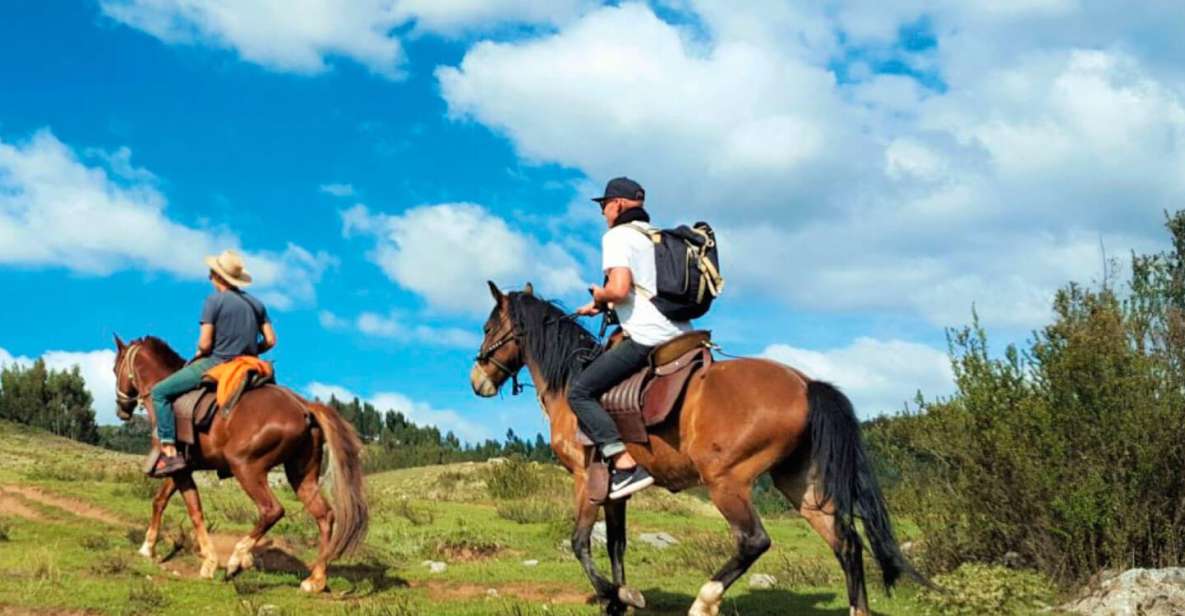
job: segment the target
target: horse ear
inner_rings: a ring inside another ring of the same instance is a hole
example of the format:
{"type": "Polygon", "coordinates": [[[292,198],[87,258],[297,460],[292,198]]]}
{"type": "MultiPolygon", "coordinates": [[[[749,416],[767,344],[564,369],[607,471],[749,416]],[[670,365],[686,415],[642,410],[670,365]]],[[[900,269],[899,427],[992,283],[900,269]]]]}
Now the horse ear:
{"type": "Polygon", "coordinates": [[[532,283],[527,282],[523,290],[523,294],[533,297],[534,291],[532,283]]]}
{"type": "Polygon", "coordinates": [[[113,334],[114,340],[116,344],[117,349],[122,351],[126,346],[124,342],[117,334],[113,334]]]}
{"type": "Polygon", "coordinates": [[[500,302],[502,298],[502,292],[498,288],[496,284],[492,281],[487,281],[491,294],[493,298],[496,302],[500,302]]]}

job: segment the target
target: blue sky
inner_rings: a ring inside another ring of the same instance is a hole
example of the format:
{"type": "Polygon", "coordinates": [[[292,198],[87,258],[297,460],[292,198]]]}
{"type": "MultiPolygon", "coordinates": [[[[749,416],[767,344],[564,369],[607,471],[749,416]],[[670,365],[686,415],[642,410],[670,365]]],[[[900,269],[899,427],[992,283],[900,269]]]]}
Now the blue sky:
{"type": "Polygon", "coordinates": [[[974,304],[999,345],[1022,339],[1047,318],[1051,292],[1067,280],[1098,278],[1101,242],[1114,256],[1162,247],[1161,214],[1185,201],[1185,88],[1176,36],[1185,15],[1054,0],[981,8],[933,3],[730,3],[696,0],[644,3],[370,0],[345,5],[309,0],[298,10],[266,1],[103,0],[6,3],[0,10],[0,283],[8,290],[0,362],[44,356],[52,365],[80,364],[89,378],[101,420],[111,421],[111,335],[157,334],[189,353],[207,284],[200,256],[232,245],[245,251],[282,340],[272,355],[283,383],[308,394],[358,395],[471,439],[545,429],[532,396],[479,401],[465,380],[488,305],[485,278],[511,288],[531,279],[540,293],[575,304],[597,273],[600,221],[586,199],[610,177],[625,173],[645,184],[658,223],[710,220],[720,231],[728,292],[705,324],[733,354],[761,354],[787,361],[847,389],[865,416],[898,408],[919,389],[931,396],[950,393],[943,328],[967,322],[974,304]]]}

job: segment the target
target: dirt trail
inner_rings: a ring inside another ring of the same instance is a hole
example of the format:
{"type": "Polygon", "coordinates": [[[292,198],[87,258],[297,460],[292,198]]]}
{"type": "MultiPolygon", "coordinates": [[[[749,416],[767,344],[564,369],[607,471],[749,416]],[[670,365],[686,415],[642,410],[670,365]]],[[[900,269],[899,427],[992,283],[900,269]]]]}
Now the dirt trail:
{"type": "MultiPolygon", "coordinates": [[[[26,505],[24,501],[19,497],[0,491],[0,515],[6,515],[19,517],[33,521],[42,521],[45,519],[42,514],[26,505]]],[[[0,615],[5,614],[1,610],[0,615]]]]}
{"type": "MultiPolygon", "coordinates": [[[[61,510],[76,516],[99,522],[116,526],[128,526],[127,522],[110,512],[85,501],[50,493],[35,487],[12,485],[0,485],[0,497],[4,502],[21,498],[61,510]]],[[[29,519],[45,519],[43,517],[29,519]]]]}
{"type": "Polygon", "coordinates": [[[558,604],[586,604],[592,600],[592,596],[587,592],[575,590],[571,587],[559,585],[543,585],[532,583],[507,583],[493,584],[453,583],[441,581],[431,581],[423,583],[413,583],[412,586],[426,588],[430,596],[435,600],[465,600],[489,596],[490,589],[496,590],[498,596],[505,597],[509,596],[528,601],[558,604]]]}

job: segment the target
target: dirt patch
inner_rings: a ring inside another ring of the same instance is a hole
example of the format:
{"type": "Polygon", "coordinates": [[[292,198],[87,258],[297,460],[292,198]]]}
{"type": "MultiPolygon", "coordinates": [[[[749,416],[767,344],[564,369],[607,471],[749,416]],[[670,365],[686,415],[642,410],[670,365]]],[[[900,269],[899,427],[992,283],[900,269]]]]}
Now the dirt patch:
{"type": "Polygon", "coordinates": [[[436,600],[468,600],[491,596],[490,589],[496,590],[499,597],[511,597],[532,602],[558,604],[588,604],[596,600],[592,594],[576,590],[569,586],[555,585],[542,585],[535,583],[515,583],[491,585],[470,584],[440,581],[430,581],[426,582],[413,582],[412,586],[426,589],[430,597],[436,600]]]}
{"type": "Polygon", "coordinates": [[[0,616],[27,616],[31,615],[42,616],[89,616],[101,613],[96,611],[75,610],[60,608],[40,608],[20,606],[0,605],[0,616]]]}
{"type": "Polygon", "coordinates": [[[0,486],[0,495],[8,496],[14,494],[31,501],[65,511],[76,516],[116,526],[124,526],[128,524],[112,513],[84,501],[50,493],[34,487],[11,485],[0,486]]]}
{"type": "MultiPolygon", "coordinates": [[[[5,515],[14,516],[33,521],[45,521],[44,515],[29,507],[20,497],[0,491],[0,515],[5,515]]],[[[2,610],[7,608],[0,607],[0,616],[6,615],[2,610]]]]}
{"type": "MultiPolygon", "coordinates": [[[[296,573],[303,575],[308,575],[308,569],[304,562],[295,556],[296,551],[284,541],[265,536],[252,551],[255,561],[255,568],[263,571],[296,573]]],[[[187,545],[185,553],[175,555],[159,563],[162,569],[179,576],[199,577],[201,561],[196,552],[196,544],[191,547],[187,545]]],[[[216,550],[220,567],[225,568],[237,542],[242,539],[241,535],[213,533],[210,536],[216,550]]],[[[194,541],[191,537],[189,543],[194,541]]]]}

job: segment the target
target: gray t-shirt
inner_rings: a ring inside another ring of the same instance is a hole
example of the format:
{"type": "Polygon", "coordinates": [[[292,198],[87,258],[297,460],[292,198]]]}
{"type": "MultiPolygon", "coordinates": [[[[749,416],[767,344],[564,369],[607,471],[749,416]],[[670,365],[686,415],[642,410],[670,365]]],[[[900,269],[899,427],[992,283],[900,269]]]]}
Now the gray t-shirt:
{"type": "Polygon", "coordinates": [[[200,321],[204,324],[213,324],[215,332],[213,349],[211,355],[220,361],[227,361],[241,355],[258,356],[258,338],[262,324],[269,321],[264,305],[256,298],[241,291],[228,290],[211,294],[206,300],[203,307],[200,321]]]}

